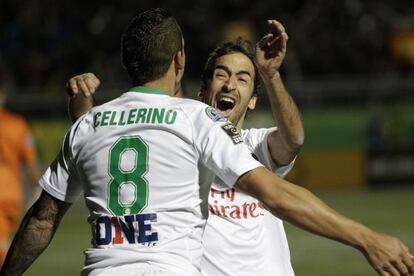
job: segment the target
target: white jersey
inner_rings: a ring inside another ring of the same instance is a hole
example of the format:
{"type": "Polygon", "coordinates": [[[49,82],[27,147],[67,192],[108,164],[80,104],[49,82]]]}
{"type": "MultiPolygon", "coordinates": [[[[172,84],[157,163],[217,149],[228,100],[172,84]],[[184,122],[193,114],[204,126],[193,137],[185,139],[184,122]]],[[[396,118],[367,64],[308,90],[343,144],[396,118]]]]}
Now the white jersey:
{"type": "MultiPolygon", "coordinates": [[[[202,267],[203,275],[210,276],[289,276],[294,275],[290,260],[290,253],[287,240],[282,221],[266,210],[261,202],[239,190],[226,186],[220,177],[215,177],[209,196],[209,216],[203,237],[203,242],[205,246],[205,250],[202,260],[202,267]]],[[[271,129],[258,129],[242,130],[242,137],[252,154],[256,158],[269,169],[283,177],[290,171],[295,161],[284,167],[276,168],[270,157],[267,141],[268,134],[276,128],[271,129]]]]}
{"type": "Polygon", "coordinates": [[[92,228],[92,248],[85,251],[86,259],[82,275],[96,275],[113,267],[136,263],[151,264],[154,268],[169,271],[178,275],[199,275],[202,250],[201,238],[205,223],[200,206],[201,199],[197,164],[202,163],[223,179],[228,187],[232,187],[240,175],[262,165],[251,157],[235,127],[210,107],[197,101],[170,97],[163,91],[141,87],[135,87],[118,98],[103,105],[95,107],[76,122],[67,134],[59,156],[42,177],[40,183],[44,190],[58,199],[67,202],[72,202],[83,191],[86,204],[89,210],[88,220],[92,228]]]}

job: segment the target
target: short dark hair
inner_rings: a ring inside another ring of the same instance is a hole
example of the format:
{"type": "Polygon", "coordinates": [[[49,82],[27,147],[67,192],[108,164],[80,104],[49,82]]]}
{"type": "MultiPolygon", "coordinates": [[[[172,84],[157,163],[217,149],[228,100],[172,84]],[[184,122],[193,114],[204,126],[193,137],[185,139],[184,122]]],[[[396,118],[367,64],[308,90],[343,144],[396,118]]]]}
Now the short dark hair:
{"type": "Polygon", "coordinates": [[[121,45],[121,56],[122,62],[128,73],[134,85],[141,85],[147,82],[153,81],[162,77],[167,71],[175,54],[183,48],[183,38],[181,30],[175,18],[165,10],[157,8],[143,12],[134,17],[130,24],[124,32],[122,36],[121,45]]]}
{"type": "Polygon", "coordinates": [[[255,72],[253,95],[258,95],[258,91],[260,86],[260,78],[258,70],[255,61],[255,51],[253,46],[251,42],[240,37],[233,41],[228,41],[224,42],[215,48],[210,54],[205,65],[204,70],[202,74],[201,92],[206,91],[209,83],[212,79],[215,67],[215,63],[218,58],[226,55],[239,52],[243,54],[249,58],[253,64],[255,72]]]}

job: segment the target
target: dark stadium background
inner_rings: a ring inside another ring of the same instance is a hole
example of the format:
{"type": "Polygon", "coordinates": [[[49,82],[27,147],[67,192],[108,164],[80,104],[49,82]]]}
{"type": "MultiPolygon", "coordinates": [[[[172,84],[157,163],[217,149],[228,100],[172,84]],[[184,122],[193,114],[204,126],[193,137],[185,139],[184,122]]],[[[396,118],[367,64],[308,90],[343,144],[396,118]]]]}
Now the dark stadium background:
{"type": "MultiPolygon", "coordinates": [[[[119,62],[120,35],[134,14],[149,8],[162,7],[172,12],[181,24],[186,40],[187,66],[184,86],[188,97],[196,98],[204,63],[208,54],[218,42],[241,35],[255,41],[266,31],[265,19],[275,18],[283,23],[289,35],[288,52],[281,72],[286,85],[302,112],[306,132],[305,145],[289,178],[315,192],[331,205],[348,215],[378,230],[397,235],[414,250],[414,200],[414,4],[413,0],[377,1],[350,0],[252,1],[245,0],[217,1],[97,1],[5,0],[0,3],[0,71],[8,81],[8,108],[25,116],[30,122],[34,132],[42,166],[46,167],[56,154],[63,136],[70,123],[65,112],[65,82],[73,75],[85,72],[94,72],[103,82],[97,96],[99,102],[107,101],[129,87],[128,80],[119,62]]],[[[293,265],[297,275],[374,275],[373,271],[357,251],[287,226],[293,265]]],[[[82,250],[88,246],[90,231],[86,223],[83,203],[80,199],[78,204],[69,212],[49,250],[36,263],[26,275],[78,275],[83,261],[82,250]]],[[[264,127],[273,125],[265,93],[261,93],[258,110],[249,115],[247,126],[264,127]]]]}

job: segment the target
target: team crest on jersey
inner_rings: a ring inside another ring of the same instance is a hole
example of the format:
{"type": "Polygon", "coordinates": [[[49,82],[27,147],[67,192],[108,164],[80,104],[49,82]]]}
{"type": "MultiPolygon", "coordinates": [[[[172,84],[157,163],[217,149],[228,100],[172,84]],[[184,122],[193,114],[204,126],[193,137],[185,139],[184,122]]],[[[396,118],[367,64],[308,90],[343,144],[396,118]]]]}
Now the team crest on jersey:
{"type": "Polygon", "coordinates": [[[223,117],[220,112],[218,112],[215,108],[211,107],[206,107],[205,111],[208,117],[212,119],[212,120],[216,122],[219,121],[227,121],[227,118],[223,117]]]}
{"type": "Polygon", "coordinates": [[[243,140],[240,134],[237,130],[235,126],[231,123],[228,123],[224,125],[223,124],[222,128],[226,133],[232,140],[234,144],[237,144],[243,142],[243,140]]]}

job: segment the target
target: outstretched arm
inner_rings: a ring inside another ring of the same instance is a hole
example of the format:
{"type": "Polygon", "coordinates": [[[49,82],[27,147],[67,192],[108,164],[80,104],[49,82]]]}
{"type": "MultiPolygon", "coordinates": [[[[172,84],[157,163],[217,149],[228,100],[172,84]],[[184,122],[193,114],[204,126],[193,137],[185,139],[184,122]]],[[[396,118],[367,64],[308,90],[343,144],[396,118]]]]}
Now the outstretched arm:
{"type": "Polygon", "coordinates": [[[71,205],[56,199],[44,191],[34,205],[27,212],[16,234],[9,250],[5,261],[0,273],[1,276],[22,275],[42,252],[47,248],[55,233],[63,216],[71,205]]]}
{"type": "Polygon", "coordinates": [[[87,112],[95,105],[94,94],[96,90],[100,84],[100,80],[92,73],[85,73],[71,78],[66,85],[68,96],[68,113],[73,123],[81,116],[87,112]]]}
{"type": "Polygon", "coordinates": [[[263,202],[266,206],[274,215],[306,230],[317,234],[343,243],[354,247],[361,251],[366,257],[374,269],[381,275],[406,275],[413,272],[413,257],[406,246],[399,240],[395,238],[375,232],[363,225],[343,216],[328,206],[309,191],[301,187],[288,182],[278,177],[266,169],[262,167],[245,174],[239,178],[236,185],[241,189],[263,202]],[[269,186],[269,181],[273,184],[269,186]]]}
{"type": "Polygon", "coordinates": [[[268,20],[269,31],[256,45],[256,62],[269,99],[274,119],[278,122],[278,130],[272,132],[268,137],[268,143],[271,156],[274,162],[280,166],[289,164],[296,156],[304,142],[304,130],[303,125],[299,111],[294,101],[286,89],[279,73],[279,69],[286,55],[288,36],[282,24],[275,20],[268,20]]]}

